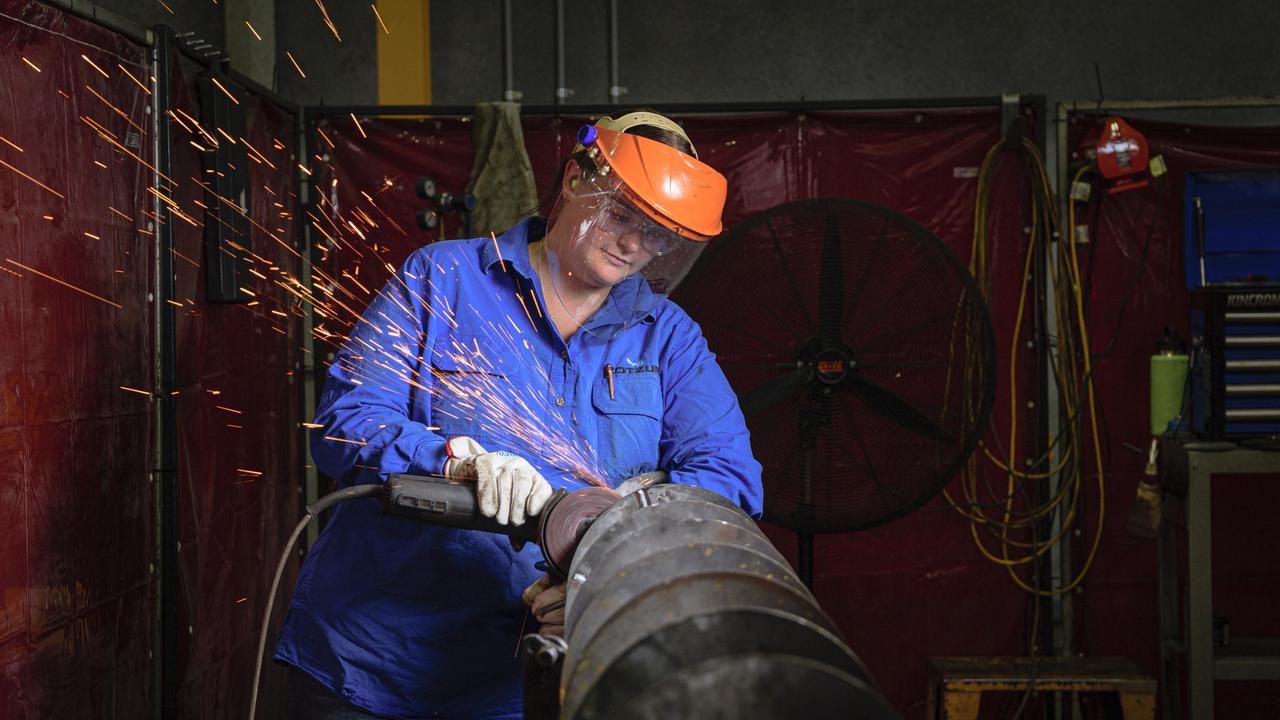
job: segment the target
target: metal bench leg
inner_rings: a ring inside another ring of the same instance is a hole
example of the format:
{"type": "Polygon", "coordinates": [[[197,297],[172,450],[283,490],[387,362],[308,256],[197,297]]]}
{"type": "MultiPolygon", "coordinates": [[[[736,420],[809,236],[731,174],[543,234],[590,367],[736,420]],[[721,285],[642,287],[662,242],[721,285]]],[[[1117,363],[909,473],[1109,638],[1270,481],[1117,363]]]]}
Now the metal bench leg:
{"type": "Polygon", "coordinates": [[[1142,693],[1119,693],[1123,720],[1154,720],[1156,703],[1154,694],[1142,693]]]}
{"type": "Polygon", "coordinates": [[[943,720],[977,720],[979,711],[981,698],[981,691],[949,690],[943,690],[943,720]]]}

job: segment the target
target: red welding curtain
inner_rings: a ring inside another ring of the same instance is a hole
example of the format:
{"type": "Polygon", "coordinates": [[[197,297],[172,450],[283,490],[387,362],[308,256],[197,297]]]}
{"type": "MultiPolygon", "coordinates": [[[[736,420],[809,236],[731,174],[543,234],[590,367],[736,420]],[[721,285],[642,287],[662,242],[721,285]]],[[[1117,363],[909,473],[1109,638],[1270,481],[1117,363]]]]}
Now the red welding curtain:
{"type": "Polygon", "coordinates": [[[0,346],[0,714],[7,718],[146,717],[153,688],[150,659],[153,608],[149,569],[152,556],[149,405],[151,382],[151,238],[146,234],[149,172],[126,152],[150,160],[148,96],[127,74],[144,81],[149,73],[145,50],[103,29],[35,2],[0,2],[0,210],[0,324],[6,331],[0,346]]]}
{"type": "MultiPolygon", "coordinates": [[[[1105,430],[1103,456],[1107,482],[1107,513],[1102,549],[1080,597],[1083,649],[1093,654],[1135,656],[1149,672],[1156,673],[1158,640],[1155,543],[1131,539],[1123,529],[1146,459],[1123,445],[1144,446],[1148,442],[1149,359],[1165,326],[1174,325],[1187,338],[1189,296],[1184,280],[1183,241],[1184,184],[1186,172],[1213,168],[1280,167],[1280,128],[1228,128],[1125,118],[1149,141],[1151,154],[1164,156],[1170,172],[1147,187],[1114,195],[1103,194],[1081,210],[1077,223],[1089,225],[1092,241],[1083,251],[1083,281],[1088,295],[1091,344],[1099,358],[1094,375],[1105,430]]],[[[1280,469],[1275,477],[1258,476],[1218,479],[1213,485],[1214,614],[1230,617],[1232,637],[1280,637],[1275,599],[1280,591],[1280,561],[1270,520],[1259,509],[1280,507],[1280,469]]],[[[1216,713],[1225,717],[1260,717],[1280,699],[1277,683],[1217,683],[1216,713]]],[[[1078,112],[1069,117],[1069,149],[1078,151],[1084,138],[1101,123],[1103,116],[1078,112]]]]}
{"type": "MultiPolygon", "coordinates": [[[[247,116],[247,137],[234,139],[252,146],[248,170],[249,235],[232,239],[250,254],[251,273],[242,286],[253,294],[244,305],[206,302],[204,222],[214,222],[198,203],[214,204],[200,186],[206,174],[197,145],[210,145],[195,124],[201,117],[193,79],[176,72],[174,80],[174,109],[179,119],[170,119],[174,140],[173,169],[178,205],[190,219],[174,218],[176,295],[180,304],[177,331],[180,587],[179,628],[181,671],[180,707],[190,716],[204,718],[241,718],[247,713],[259,627],[276,562],[300,513],[297,493],[302,475],[300,412],[301,306],[286,286],[299,274],[300,256],[294,247],[297,192],[295,116],[230,84],[247,116]]],[[[268,660],[258,714],[263,717],[283,717],[284,675],[268,660]]],[[[276,638],[296,566],[284,577],[271,637],[276,638]]],[[[202,127],[210,136],[221,137],[213,127],[202,127]]]]}
{"type": "MultiPolygon", "coordinates": [[[[999,114],[995,109],[693,116],[681,118],[702,158],[726,175],[731,189],[724,219],[729,225],[784,201],[821,196],[849,197],[873,202],[905,213],[940,236],[962,258],[968,258],[977,168],[989,147],[999,139],[999,114]]],[[[951,654],[1017,654],[1022,652],[1027,603],[999,569],[981,558],[969,540],[967,523],[936,503],[895,523],[857,534],[823,537],[816,542],[815,583],[816,595],[878,679],[890,700],[910,715],[923,714],[927,656],[951,654]]],[[[422,232],[414,226],[413,211],[424,204],[413,195],[413,180],[431,175],[443,191],[464,189],[470,168],[470,122],[458,119],[391,120],[338,118],[322,121],[316,140],[316,174],[327,204],[316,218],[333,239],[322,268],[338,287],[348,288],[363,304],[386,278],[386,263],[396,266],[414,249],[436,237],[457,237],[457,222],[450,217],[442,232],[422,232]]],[[[1014,168],[997,176],[992,192],[994,308],[998,347],[1007,349],[1025,250],[1021,226],[1021,178],[1014,168]]],[[[584,118],[524,117],[525,141],[540,188],[546,188],[584,118]]],[[[765,528],[784,552],[794,552],[794,536],[785,530],[765,528]]],[[[996,425],[1008,426],[1007,403],[997,402],[996,425]]]]}

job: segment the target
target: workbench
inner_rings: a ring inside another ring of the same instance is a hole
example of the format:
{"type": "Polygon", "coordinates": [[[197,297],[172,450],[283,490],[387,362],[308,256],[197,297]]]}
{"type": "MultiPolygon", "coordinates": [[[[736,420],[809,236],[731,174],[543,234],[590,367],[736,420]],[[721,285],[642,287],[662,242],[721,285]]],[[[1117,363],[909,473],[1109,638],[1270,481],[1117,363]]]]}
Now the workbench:
{"type": "Polygon", "coordinates": [[[1231,637],[1227,646],[1215,647],[1213,621],[1212,519],[1211,485],[1217,476],[1260,474],[1280,474],[1280,447],[1249,447],[1227,442],[1173,442],[1162,445],[1162,453],[1183,453],[1184,457],[1169,459],[1185,468],[1186,480],[1187,594],[1184,624],[1179,617],[1179,567],[1175,526],[1166,518],[1159,537],[1158,580],[1162,703],[1165,717],[1212,720],[1214,711],[1214,684],[1216,680],[1280,680],[1280,639],[1241,638],[1231,637]],[[1178,713],[1181,697],[1180,659],[1185,661],[1188,714],[1178,713]]]}

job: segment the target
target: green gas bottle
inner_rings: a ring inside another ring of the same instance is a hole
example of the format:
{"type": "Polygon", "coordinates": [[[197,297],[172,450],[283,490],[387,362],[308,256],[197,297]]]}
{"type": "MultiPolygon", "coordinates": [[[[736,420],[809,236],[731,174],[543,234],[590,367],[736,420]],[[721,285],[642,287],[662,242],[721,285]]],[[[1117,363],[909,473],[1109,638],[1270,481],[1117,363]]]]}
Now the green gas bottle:
{"type": "Polygon", "coordinates": [[[1150,426],[1153,437],[1163,435],[1171,422],[1184,412],[1183,401],[1189,365],[1186,343],[1173,326],[1166,326],[1163,336],[1156,341],[1156,353],[1150,358],[1150,426]]]}

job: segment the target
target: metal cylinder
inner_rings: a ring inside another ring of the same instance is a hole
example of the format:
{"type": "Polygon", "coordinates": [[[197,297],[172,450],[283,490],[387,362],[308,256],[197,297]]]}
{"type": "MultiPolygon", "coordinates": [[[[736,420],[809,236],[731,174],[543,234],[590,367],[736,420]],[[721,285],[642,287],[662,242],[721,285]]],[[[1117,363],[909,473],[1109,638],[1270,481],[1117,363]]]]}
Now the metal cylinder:
{"type": "Polygon", "coordinates": [[[694,717],[705,718],[892,718],[896,716],[826,614],[750,517],[719,495],[690,485],[665,485],[639,490],[618,500],[595,520],[578,546],[568,574],[566,614],[567,651],[561,680],[562,718],[569,720],[694,717]]]}

